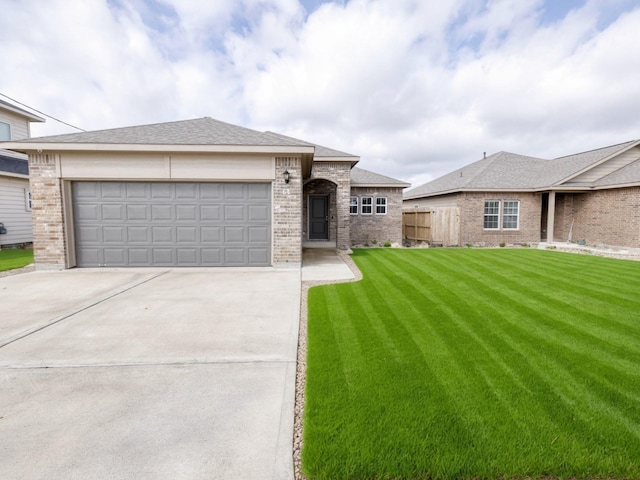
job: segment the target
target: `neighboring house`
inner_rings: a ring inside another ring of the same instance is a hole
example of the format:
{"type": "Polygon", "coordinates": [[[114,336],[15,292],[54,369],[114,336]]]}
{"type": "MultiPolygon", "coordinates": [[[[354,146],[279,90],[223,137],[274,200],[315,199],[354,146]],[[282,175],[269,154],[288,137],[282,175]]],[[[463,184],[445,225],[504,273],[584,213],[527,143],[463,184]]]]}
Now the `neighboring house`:
{"type": "Polygon", "coordinates": [[[510,244],[563,241],[583,241],[589,245],[640,247],[640,141],[636,140],[621,144],[549,160],[502,152],[497,153],[404,193],[404,210],[423,209],[457,208],[459,216],[459,244],[496,245],[503,242],[510,244]]]}
{"type": "Polygon", "coordinates": [[[36,268],[57,269],[88,266],[300,266],[303,246],[313,243],[345,249],[361,239],[401,242],[401,190],[406,184],[353,167],[360,159],[356,156],[270,132],[260,132],[207,118],[47,137],[9,143],[3,147],[29,154],[34,220],[34,245],[36,268]],[[351,215],[352,196],[358,199],[357,215],[351,215]],[[371,204],[371,208],[362,208],[363,201],[371,204]],[[352,227],[357,236],[352,239],[352,227]]]}
{"type": "MultiPolygon", "coordinates": [[[[0,232],[7,231],[0,234],[0,247],[28,243],[33,241],[31,206],[27,155],[5,150],[0,150],[0,225],[0,232]]],[[[43,122],[43,119],[4,101],[0,99],[0,141],[21,140],[30,137],[30,122],[43,122]]]]}

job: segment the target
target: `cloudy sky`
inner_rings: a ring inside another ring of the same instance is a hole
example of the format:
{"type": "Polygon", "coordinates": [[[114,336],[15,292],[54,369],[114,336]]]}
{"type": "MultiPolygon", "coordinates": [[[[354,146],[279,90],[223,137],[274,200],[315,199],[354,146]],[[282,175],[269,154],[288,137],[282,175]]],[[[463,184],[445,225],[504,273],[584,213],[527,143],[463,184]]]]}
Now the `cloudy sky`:
{"type": "MultiPolygon", "coordinates": [[[[640,138],[640,0],[45,0],[0,0],[0,92],[85,130],[91,130],[186,119],[206,116],[260,130],[271,130],[362,156],[360,166],[418,185],[499,150],[549,158],[640,138]]],[[[32,126],[33,137],[75,131],[69,127],[51,120],[32,126]]]]}

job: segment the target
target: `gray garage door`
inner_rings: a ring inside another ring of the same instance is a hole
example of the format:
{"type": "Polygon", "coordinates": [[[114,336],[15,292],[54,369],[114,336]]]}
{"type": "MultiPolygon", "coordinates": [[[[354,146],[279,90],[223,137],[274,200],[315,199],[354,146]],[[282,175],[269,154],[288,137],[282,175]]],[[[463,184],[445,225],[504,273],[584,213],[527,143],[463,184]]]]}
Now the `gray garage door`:
{"type": "Polygon", "coordinates": [[[271,224],[271,196],[270,183],[165,183],[143,182],[73,182],[72,187],[77,265],[81,267],[164,266],[265,266],[270,264],[271,224]]]}

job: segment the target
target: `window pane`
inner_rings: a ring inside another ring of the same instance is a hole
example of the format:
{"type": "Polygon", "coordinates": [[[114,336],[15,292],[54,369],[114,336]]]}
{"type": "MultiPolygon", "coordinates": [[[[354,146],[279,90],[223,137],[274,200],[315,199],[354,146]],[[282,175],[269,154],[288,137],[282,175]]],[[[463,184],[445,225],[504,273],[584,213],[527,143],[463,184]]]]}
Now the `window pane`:
{"type": "Polygon", "coordinates": [[[372,197],[362,197],[361,202],[361,213],[367,215],[371,215],[372,213],[372,197]]]}
{"type": "Polygon", "coordinates": [[[518,229],[519,202],[518,201],[505,201],[503,208],[503,229],[518,229]]]}
{"type": "Polygon", "coordinates": [[[10,141],[11,139],[11,133],[10,126],[8,123],[2,122],[0,120],[0,141],[10,141]]]}
{"type": "Polygon", "coordinates": [[[350,214],[354,215],[357,214],[358,210],[358,197],[350,197],[350,214]]]}
{"type": "Polygon", "coordinates": [[[387,212],[387,206],[386,201],[387,201],[386,197],[379,197],[377,198],[376,199],[376,214],[386,214],[387,212]]]}
{"type": "Polygon", "coordinates": [[[485,201],[484,206],[484,229],[499,229],[499,219],[500,201],[485,201]]]}

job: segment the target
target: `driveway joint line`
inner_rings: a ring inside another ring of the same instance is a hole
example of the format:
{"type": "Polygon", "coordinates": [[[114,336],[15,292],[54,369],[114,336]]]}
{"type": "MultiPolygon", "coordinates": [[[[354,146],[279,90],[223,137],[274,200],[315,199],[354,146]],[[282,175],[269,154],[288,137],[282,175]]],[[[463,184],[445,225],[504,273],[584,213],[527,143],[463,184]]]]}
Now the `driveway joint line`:
{"type": "Polygon", "coordinates": [[[1,344],[0,345],[0,349],[43,330],[49,327],[59,323],[80,313],[133,289],[170,272],[172,270],[166,270],[158,274],[110,295],[95,302],[89,305],[82,307],[75,311],[69,314],[53,320],[50,322],[35,329],[28,331],[1,344]]]}

